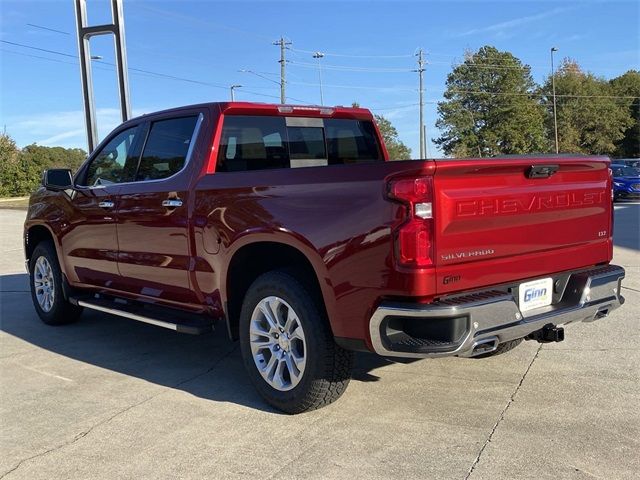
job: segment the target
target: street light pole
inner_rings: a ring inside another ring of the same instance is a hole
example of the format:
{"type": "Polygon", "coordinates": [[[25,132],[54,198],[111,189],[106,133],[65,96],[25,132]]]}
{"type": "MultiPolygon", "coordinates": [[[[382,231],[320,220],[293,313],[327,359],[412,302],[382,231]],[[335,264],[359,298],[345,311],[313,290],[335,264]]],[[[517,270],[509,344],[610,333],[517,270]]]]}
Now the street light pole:
{"type": "Polygon", "coordinates": [[[319,83],[320,91],[320,101],[321,99],[320,105],[324,105],[323,95],[322,74],[321,60],[325,55],[321,52],[315,52],[317,53],[313,54],[313,58],[317,59],[318,61],[319,83]]]}
{"type": "Polygon", "coordinates": [[[87,0],[74,0],[76,19],[76,28],[79,57],[81,82],[88,149],[90,153],[98,143],[97,121],[93,89],[91,60],[101,60],[100,55],[90,55],[90,39],[95,36],[113,35],[115,47],[115,65],[118,82],[121,116],[123,123],[131,117],[130,96],[128,84],[128,74],[123,12],[123,0],[110,0],[112,19],[111,23],[92,26],[88,24],[87,5],[87,0]]]}
{"type": "Polygon", "coordinates": [[[552,85],[553,107],[554,122],[555,140],[555,146],[556,154],[560,153],[559,152],[558,131],[557,121],[556,100],[555,82],[554,59],[554,52],[558,51],[558,48],[552,47],[550,51],[551,61],[551,73],[552,85]]]}
{"type": "Polygon", "coordinates": [[[234,90],[234,89],[243,87],[241,86],[243,85],[235,84],[230,86],[231,102],[235,101],[234,90]]]}

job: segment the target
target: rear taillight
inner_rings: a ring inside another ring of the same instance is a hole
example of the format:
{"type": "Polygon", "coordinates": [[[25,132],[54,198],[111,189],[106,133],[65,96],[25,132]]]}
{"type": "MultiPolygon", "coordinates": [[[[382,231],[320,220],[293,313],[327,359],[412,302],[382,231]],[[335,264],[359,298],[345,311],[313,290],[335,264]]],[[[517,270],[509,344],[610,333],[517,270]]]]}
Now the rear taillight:
{"type": "Polygon", "coordinates": [[[394,232],[396,256],[399,265],[407,267],[428,267],[433,265],[433,232],[434,228],[432,215],[433,189],[432,177],[420,177],[416,178],[404,178],[391,180],[388,185],[388,195],[390,199],[400,202],[406,206],[406,214],[394,232]]]}

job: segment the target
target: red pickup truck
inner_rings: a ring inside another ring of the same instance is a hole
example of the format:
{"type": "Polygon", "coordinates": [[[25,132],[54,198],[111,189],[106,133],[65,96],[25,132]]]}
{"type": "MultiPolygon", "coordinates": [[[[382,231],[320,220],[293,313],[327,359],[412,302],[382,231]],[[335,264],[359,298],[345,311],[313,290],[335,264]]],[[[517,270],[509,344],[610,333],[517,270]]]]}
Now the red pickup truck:
{"type": "Polygon", "coordinates": [[[262,396],[276,408],[293,413],[320,407],[337,399],[349,383],[354,351],[362,350],[392,357],[485,357],[509,350],[525,339],[541,342],[562,341],[565,323],[602,319],[625,301],[619,292],[624,269],[608,264],[612,258],[612,181],[607,157],[545,156],[399,161],[390,161],[371,113],[365,109],[234,103],[203,104],[145,115],[122,124],[100,144],[74,176],[67,170],[48,170],[43,177],[43,185],[31,198],[25,226],[24,244],[35,310],[46,324],[56,325],[75,321],[85,307],[188,333],[210,332],[216,320],[225,325],[230,337],[238,340],[249,376],[262,396]]]}

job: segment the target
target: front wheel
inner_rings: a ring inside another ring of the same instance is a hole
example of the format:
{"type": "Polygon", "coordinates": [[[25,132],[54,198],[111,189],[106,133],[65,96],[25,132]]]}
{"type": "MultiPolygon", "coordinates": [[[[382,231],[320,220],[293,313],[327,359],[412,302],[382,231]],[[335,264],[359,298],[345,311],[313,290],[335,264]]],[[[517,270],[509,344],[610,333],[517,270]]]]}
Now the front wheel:
{"type": "Polygon", "coordinates": [[[298,413],[319,408],[337,400],[345,390],[350,380],[354,354],[343,349],[335,343],[325,314],[308,288],[298,281],[293,274],[283,271],[274,271],[262,275],[251,285],[243,302],[240,319],[240,337],[242,357],[252,383],[267,402],[276,408],[287,413],[298,413]]]}
{"type": "Polygon", "coordinates": [[[82,311],[80,307],[70,304],[64,297],[62,285],[62,275],[55,248],[51,242],[45,240],[36,246],[29,261],[30,283],[32,299],[36,311],[43,322],[49,325],[59,325],[71,323],[77,320],[82,311]]]}

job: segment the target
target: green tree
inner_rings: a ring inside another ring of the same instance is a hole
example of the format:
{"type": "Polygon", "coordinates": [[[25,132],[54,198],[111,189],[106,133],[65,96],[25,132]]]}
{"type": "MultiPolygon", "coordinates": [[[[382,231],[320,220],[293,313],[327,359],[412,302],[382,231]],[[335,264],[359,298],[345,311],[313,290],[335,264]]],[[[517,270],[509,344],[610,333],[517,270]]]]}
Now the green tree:
{"type": "Polygon", "coordinates": [[[68,149],[61,147],[52,147],[40,146],[36,144],[32,144],[23,148],[21,153],[28,161],[44,169],[53,168],[69,168],[74,171],[80,166],[85,159],[87,155],[82,149],[76,148],[68,149]]]}
{"type": "Polygon", "coordinates": [[[43,171],[49,168],[70,168],[75,171],[85,159],[86,153],[81,149],[67,149],[60,147],[46,147],[33,144],[28,146],[21,150],[17,148],[14,140],[8,134],[1,134],[0,139],[0,196],[16,196],[27,195],[34,191],[40,183],[43,171]]]}
{"type": "MultiPolygon", "coordinates": [[[[613,154],[625,135],[625,131],[631,126],[632,122],[627,106],[613,98],[614,92],[609,82],[583,70],[576,62],[565,58],[555,74],[555,87],[557,98],[557,114],[559,151],[567,153],[602,154],[613,154]]],[[[552,84],[549,76],[541,90],[545,96],[548,114],[546,123],[548,138],[554,138],[552,103],[552,84]]]]}
{"type": "Polygon", "coordinates": [[[636,70],[630,70],[622,75],[611,80],[610,84],[615,95],[622,97],[636,97],[632,98],[619,99],[618,101],[628,106],[630,118],[632,123],[625,131],[622,139],[617,145],[615,156],[622,158],[636,158],[640,157],[640,72],[636,70]]]}
{"type": "MultiPolygon", "coordinates": [[[[390,121],[382,115],[374,115],[375,120],[387,150],[390,160],[406,160],[411,159],[411,149],[408,147],[401,141],[397,130],[390,121]]],[[[358,109],[361,105],[357,102],[353,102],[351,106],[358,109]]]]}
{"type": "Polygon", "coordinates": [[[446,155],[461,156],[490,156],[502,154],[520,154],[547,151],[548,145],[544,133],[544,110],[534,96],[536,85],[531,76],[530,67],[508,52],[500,51],[491,46],[484,46],[476,52],[467,53],[464,62],[454,68],[447,78],[444,100],[438,104],[439,117],[436,124],[443,134],[435,141],[446,155]]]}
{"type": "Polygon", "coordinates": [[[14,162],[17,155],[19,151],[14,140],[10,136],[5,133],[0,134],[0,168],[6,165],[6,164],[14,162]]]}
{"type": "Polygon", "coordinates": [[[2,134],[0,137],[0,196],[19,196],[28,193],[34,189],[38,182],[40,170],[35,166],[25,161],[16,145],[14,140],[8,134],[2,134]]]}
{"type": "Polygon", "coordinates": [[[411,158],[411,149],[404,144],[400,139],[397,129],[392,125],[391,121],[381,115],[374,115],[375,119],[381,134],[391,160],[406,160],[411,158]]]}

